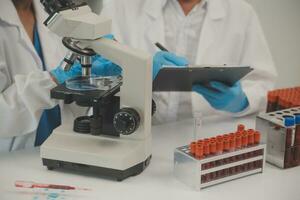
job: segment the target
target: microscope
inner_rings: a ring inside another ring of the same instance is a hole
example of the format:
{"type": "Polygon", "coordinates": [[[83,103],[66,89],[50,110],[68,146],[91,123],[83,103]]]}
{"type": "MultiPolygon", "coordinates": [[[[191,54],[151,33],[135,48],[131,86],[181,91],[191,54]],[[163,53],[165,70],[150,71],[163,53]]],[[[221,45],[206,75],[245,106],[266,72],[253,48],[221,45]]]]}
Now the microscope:
{"type": "Polygon", "coordinates": [[[41,147],[40,152],[43,163],[49,170],[60,169],[73,170],[85,173],[90,173],[120,181],[140,173],[149,165],[151,157],[151,129],[152,97],[152,57],[146,53],[131,48],[116,41],[102,37],[111,33],[112,21],[96,14],[101,10],[102,0],[40,0],[45,9],[50,15],[44,24],[53,32],[62,38],[63,44],[69,51],[63,61],[62,68],[67,72],[78,59],[81,63],[82,69],[82,75],[76,79],[90,82],[92,63],[92,57],[98,54],[118,65],[122,68],[122,77],[100,77],[101,86],[89,90],[68,88],[66,83],[59,85],[51,91],[51,98],[63,100],[65,104],[75,103],[79,106],[93,109],[93,115],[78,117],[73,124],[63,124],[54,131],[41,147]]]}

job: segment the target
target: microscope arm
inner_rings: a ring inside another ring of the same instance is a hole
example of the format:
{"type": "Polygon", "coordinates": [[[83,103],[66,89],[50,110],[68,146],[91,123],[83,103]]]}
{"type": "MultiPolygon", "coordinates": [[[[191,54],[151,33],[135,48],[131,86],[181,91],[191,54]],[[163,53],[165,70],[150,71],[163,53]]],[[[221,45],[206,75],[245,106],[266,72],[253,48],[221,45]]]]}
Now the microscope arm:
{"type": "MultiPolygon", "coordinates": [[[[152,57],[148,54],[119,43],[113,40],[103,38],[92,40],[80,40],[80,43],[86,47],[94,50],[98,54],[118,65],[122,67],[123,71],[123,83],[121,87],[120,96],[120,104],[121,108],[127,108],[125,107],[133,108],[137,110],[141,117],[141,124],[144,130],[151,130],[152,90],[152,57]]],[[[147,131],[137,135],[144,137],[151,133],[147,131]]]]}

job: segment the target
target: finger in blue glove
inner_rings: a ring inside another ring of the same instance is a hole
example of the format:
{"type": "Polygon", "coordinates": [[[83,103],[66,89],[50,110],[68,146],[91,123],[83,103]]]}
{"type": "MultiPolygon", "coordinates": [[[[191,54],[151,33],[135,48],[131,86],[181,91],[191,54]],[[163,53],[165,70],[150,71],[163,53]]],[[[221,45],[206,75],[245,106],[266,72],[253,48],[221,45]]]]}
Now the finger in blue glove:
{"type": "Polygon", "coordinates": [[[114,40],[115,40],[115,38],[113,34],[106,34],[108,35],[104,35],[103,38],[114,40]]]}
{"type": "Polygon", "coordinates": [[[121,75],[122,73],[122,68],[108,60],[98,55],[93,57],[92,72],[93,75],[102,76],[114,76],[121,75]]]}
{"type": "Polygon", "coordinates": [[[61,84],[65,82],[67,80],[71,78],[73,78],[81,75],[82,73],[81,66],[79,62],[75,62],[69,71],[64,71],[61,67],[61,65],[59,66],[55,69],[51,71],[50,70],[51,75],[55,78],[58,83],[61,84]]]}
{"type": "Polygon", "coordinates": [[[189,63],[187,59],[183,57],[180,57],[172,53],[164,51],[160,51],[156,53],[153,58],[153,75],[152,73],[153,80],[155,79],[157,75],[161,68],[165,65],[181,67],[183,66],[187,66],[189,63]]]}
{"type": "Polygon", "coordinates": [[[249,105],[249,103],[247,97],[243,91],[240,82],[237,83],[231,87],[228,86],[220,82],[211,82],[210,85],[213,89],[213,90],[198,84],[193,86],[192,90],[197,93],[203,96],[209,103],[212,107],[218,110],[221,110],[233,113],[237,113],[242,111],[246,109],[249,105]]]}

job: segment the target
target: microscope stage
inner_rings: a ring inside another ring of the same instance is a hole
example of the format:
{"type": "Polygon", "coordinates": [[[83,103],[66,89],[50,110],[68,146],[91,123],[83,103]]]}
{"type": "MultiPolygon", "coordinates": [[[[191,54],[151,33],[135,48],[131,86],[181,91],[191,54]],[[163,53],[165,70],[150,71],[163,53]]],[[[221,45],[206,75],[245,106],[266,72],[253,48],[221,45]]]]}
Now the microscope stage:
{"type": "Polygon", "coordinates": [[[106,99],[105,98],[113,96],[120,91],[120,87],[122,84],[121,80],[120,82],[115,82],[110,89],[104,90],[81,90],[83,91],[77,90],[72,90],[68,88],[67,88],[65,84],[59,85],[55,88],[51,90],[51,98],[63,100],[65,104],[70,104],[74,102],[75,102],[79,105],[89,107],[93,105],[95,101],[98,101],[106,99]]]}

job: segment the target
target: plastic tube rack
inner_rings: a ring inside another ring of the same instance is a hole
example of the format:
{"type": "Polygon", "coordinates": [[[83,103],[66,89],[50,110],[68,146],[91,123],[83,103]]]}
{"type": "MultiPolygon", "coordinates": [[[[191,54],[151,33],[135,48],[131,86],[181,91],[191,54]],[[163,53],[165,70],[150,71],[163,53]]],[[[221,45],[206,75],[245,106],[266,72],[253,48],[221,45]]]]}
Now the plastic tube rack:
{"type": "Polygon", "coordinates": [[[262,113],[257,116],[256,123],[256,129],[266,134],[261,136],[266,138],[267,144],[267,153],[266,157],[268,162],[272,164],[281,168],[289,168],[294,167],[300,165],[300,106],[295,108],[288,109],[267,113],[262,113]]]}
{"type": "Polygon", "coordinates": [[[197,190],[250,175],[260,173],[262,173],[264,169],[266,149],[266,145],[260,143],[260,133],[251,129],[249,130],[239,130],[235,133],[233,133],[197,141],[193,142],[189,145],[181,147],[175,149],[174,156],[174,169],[175,177],[181,181],[197,190]],[[203,154],[201,153],[203,148],[203,154]]]}

